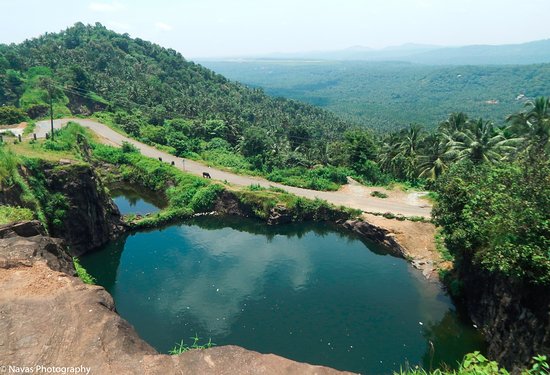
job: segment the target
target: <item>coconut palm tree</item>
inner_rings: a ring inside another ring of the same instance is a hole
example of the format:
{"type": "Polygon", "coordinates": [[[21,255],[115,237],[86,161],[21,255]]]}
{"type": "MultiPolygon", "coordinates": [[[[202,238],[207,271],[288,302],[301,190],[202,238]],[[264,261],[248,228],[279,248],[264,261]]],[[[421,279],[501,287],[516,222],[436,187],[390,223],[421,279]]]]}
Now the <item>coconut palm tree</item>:
{"type": "Polygon", "coordinates": [[[503,135],[501,130],[495,128],[492,122],[483,120],[481,117],[478,121],[472,123],[462,131],[456,132],[448,144],[449,148],[448,154],[459,160],[468,159],[475,163],[487,162],[492,163],[502,160],[510,153],[516,149],[515,145],[522,140],[520,138],[508,139],[503,135]]]}
{"type": "Polygon", "coordinates": [[[448,134],[452,134],[458,131],[463,131],[469,122],[468,116],[462,112],[456,112],[450,114],[449,118],[443,122],[439,126],[439,131],[444,132],[448,134]]]}
{"type": "Polygon", "coordinates": [[[448,138],[443,134],[436,134],[430,134],[426,139],[425,146],[423,147],[424,153],[418,157],[418,177],[427,179],[429,181],[434,181],[442,174],[446,171],[449,165],[450,158],[448,142],[448,138]]]}
{"type": "Polygon", "coordinates": [[[511,123],[510,129],[517,135],[523,137],[525,147],[531,151],[537,152],[545,150],[550,152],[550,98],[541,97],[532,101],[528,101],[525,105],[527,110],[511,115],[507,118],[507,122],[511,123]]]}
{"type": "Polygon", "coordinates": [[[378,162],[381,168],[384,172],[395,173],[395,168],[396,157],[398,154],[401,140],[398,133],[390,133],[383,141],[380,150],[378,162]]]}
{"type": "Polygon", "coordinates": [[[421,125],[411,124],[407,129],[401,132],[401,141],[399,144],[399,151],[395,159],[400,161],[402,171],[405,177],[410,178],[416,178],[417,163],[421,146],[425,138],[426,134],[422,126],[421,125]]]}

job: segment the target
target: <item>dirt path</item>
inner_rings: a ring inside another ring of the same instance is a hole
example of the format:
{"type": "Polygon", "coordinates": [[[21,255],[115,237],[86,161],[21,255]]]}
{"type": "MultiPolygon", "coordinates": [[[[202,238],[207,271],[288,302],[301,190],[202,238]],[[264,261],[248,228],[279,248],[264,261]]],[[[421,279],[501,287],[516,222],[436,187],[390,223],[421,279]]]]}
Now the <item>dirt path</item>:
{"type": "MultiPolygon", "coordinates": [[[[103,143],[119,146],[125,141],[131,143],[139,149],[143,155],[154,158],[159,158],[168,163],[174,162],[175,166],[190,173],[201,176],[203,172],[207,172],[215,179],[239,186],[248,186],[252,184],[256,184],[267,188],[271,186],[277,187],[299,196],[311,199],[319,198],[336,205],[341,205],[361,210],[365,212],[376,212],[380,213],[389,212],[409,216],[415,216],[430,217],[431,206],[412,197],[415,193],[410,194],[385,190],[381,188],[369,188],[356,184],[348,185],[335,192],[324,192],[288,186],[272,182],[259,177],[241,175],[209,167],[201,163],[188,159],[179,158],[132,139],[120,134],[103,124],[89,119],[66,119],[54,120],[54,128],[59,129],[70,121],[75,121],[95,132],[103,143]],[[372,190],[384,191],[388,194],[388,198],[383,199],[369,196],[372,190]]],[[[37,123],[35,132],[39,138],[44,138],[50,130],[50,121],[41,121],[37,123]]]]}

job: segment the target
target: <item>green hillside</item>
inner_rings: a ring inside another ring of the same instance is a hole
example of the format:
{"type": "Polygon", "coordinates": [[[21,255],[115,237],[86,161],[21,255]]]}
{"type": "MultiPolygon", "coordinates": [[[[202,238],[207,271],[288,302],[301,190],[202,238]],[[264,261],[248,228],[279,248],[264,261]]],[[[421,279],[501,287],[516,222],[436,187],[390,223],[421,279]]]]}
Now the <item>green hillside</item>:
{"type": "MultiPolygon", "coordinates": [[[[54,111],[57,116],[72,114],[88,114],[99,111],[107,112],[103,119],[119,126],[129,134],[149,142],[163,144],[179,155],[189,155],[213,148],[238,149],[242,155],[253,157],[268,142],[276,147],[270,157],[271,164],[282,165],[294,164],[289,159],[318,160],[322,140],[339,137],[347,127],[346,123],[327,111],[290,100],[269,97],[259,89],[251,89],[235,83],[197,64],[187,61],[177,52],[140,39],[134,39],[108,30],[100,24],[86,26],[80,23],[62,32],[44,35],[17,45],[0,45],[0,105],[14,105],[28,112],[32,118],[47,115],[48,88],[52,89],[54,98],[54,111]],[[304,142],[319,139],[319,146],[313,141],[307,147],[300,147],[304,142]]],[[[262,166],[265,159],[248,161],[262,166]]]]}
{"type": "Polygon", "coordinates": [[[329,109],[343,118],[380,130],[401,128],[411,123],[420,123],[432,129],[451,113],[462,111],[474,117],[481,117],[500,122],[508,115],[521,109],[527,99],[549,94],[550,90],[550,64],[506,66],[432,66],[393,62],[381,63],[377,62],[309,61],[269,61],[252,60],[248,61],[219,62],[207,61],[204,65],[230,78],[255,87],[262,87],[270,94],[300,100],[329,109]]]}

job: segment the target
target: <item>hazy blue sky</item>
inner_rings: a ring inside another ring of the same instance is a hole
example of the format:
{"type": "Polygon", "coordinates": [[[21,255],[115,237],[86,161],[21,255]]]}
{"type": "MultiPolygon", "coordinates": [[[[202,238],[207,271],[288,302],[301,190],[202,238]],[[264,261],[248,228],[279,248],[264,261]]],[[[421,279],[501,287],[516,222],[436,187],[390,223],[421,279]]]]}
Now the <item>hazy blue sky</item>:
{"type": "Polygon", "coordinates": [[[77,22],[90,23],[100,22],[111,29],[158,43],[163,46],[174,48],[187,57],[233,56],[278,52],[290,52],[339,49],[359,45],[377,48],[408,43],[451,45],[516,43],[550,38],[550,0],[180,0],[137,0],[95,1],[73,0],[28,0],[12,1],[0,0],[0,43],[18,42],[48,32],[56,32],[77,22]]]}

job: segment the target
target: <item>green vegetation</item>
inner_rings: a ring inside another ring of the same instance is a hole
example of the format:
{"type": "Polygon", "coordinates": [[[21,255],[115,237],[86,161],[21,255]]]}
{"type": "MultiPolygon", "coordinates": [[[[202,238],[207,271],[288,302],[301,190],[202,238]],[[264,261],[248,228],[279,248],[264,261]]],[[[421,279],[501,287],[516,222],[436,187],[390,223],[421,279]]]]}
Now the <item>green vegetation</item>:
{"type": "Polygon", "coordinates": [[[18,159],[14,153],[9,151],[5,147],[0,145],[0,189],[3,191],[7,187],[13,184],[16,171],[18,163],[18,159]]]}
{"type": "Polygon", "coordinates": [[[85,284],[89,284],[93,285],[96,281],[94,277],[92,277],[80,263],[77,257],[73,257],[73,262],[76,272],[78,276],[85,284]]]}
{"type": "Polygon", "coordinates": [[[488,164],[476,165],[471,162],[456,165],[438,181],[436,188],[439,194],[439,199],[433,213],[436,223],[442,226],[446,245],[450,252],[458,261],[472,258],[475,263],[488,270],[537,284],[550,284],[550,216],[550,160],[546,159],[524,159],[511,163],[504,163],[494,166],[488,164]]]}
{"type": "Polygon", "coordinates": [[[380,191],[376,191],[376,190],[370,193],[371,196],[384,199],[384,198],[388,198],[388,196],[387,194],[380,191]]]}
{"type": "Polygon", "coordinates": [[[525,100],[549,94],[550,83],[546,78],[550,73],[550,64],[491,66],[476,65],[460,66],[435,66],[396,62],[328,61],[292,61],[260,60],[231,62],[204,61],[204,65],[229,78],[256,87],[263,87],[269,94],[307,102],[332,111],[343,118],[379,131],[394,131],[414,123],[424,124],[429,128],[435,127],[438,122],[453,112],[468,112],[474,117],[490,118],[501,121],[509,114],[520,110],[525,100]]]}
{"type": "MultiPolygon", "coordinates": [[[[133,137],[177,155],[205,160],[208,164],[243,173],[263,175],[274,182],[320,190],[336,190],[350,176],[366,184],[386,185],[394,181],[407,182],[413,186],[428,187],[456,161],[464,159],[496,161],[508,157],[539,130],[532,128],[532,117],[522,119],[520,113],[510,118],[511,127],[507,129],[482,119],[469,120],[463,113],[454,113],[431,133],[418,125],[381,135],[345,122],[325,111],[289,100],[270,98],[258,90],[234,83],[198,65],[186,61],[177,53],[147,42],[112,32],[100,25],[90,26],[77,24],[60,34],[48,34],[20,45],[0,46],[0,60],[5,61],[0,71],[0,103],[22,107],[31,116],[30,109],[41,105],[50,92],[56,105],[65,109],[55,112],[61,115],[69,109],[76,114],[94,113],[95,117],[133,137]],[[55,66],[44,57],[55,45],[57,58],[55,66]]],[[[461,67],[461,74],[475,88],[487,72],[461,67]]],[[[434,100],[424,105],[416,90],[411,105],[426,111],[433,107],[434,100]]],[[[545,74],[546,65],[531,67],[537,71],[526,73],[536,81],[545,74]]],[[[446,111],[428,121],[430,129],[452,109],[463,106],[446,106],[446,111]]],[[[392,112],[407,115],[407,122],[416,119],[401,108],[392,112]]],[[[414,75],[418,79],[430,81],[425,75],[423,68],[414,75]]],[[[394,75],[395,69],[385,68],[382,78],[394,75]]],[[[500,81],[499,71],[486,68],[500,81]]],[[[532,93],[543,93],[546,88],[543,84],[532,93]]],[[[446,98],[458,98],[443,89],[446,98]]],[[[467,109],[479,114],[472,104],[467,109]]],[[[69,145],[58,145],[63,150],[69,145]]],[[[446,87],[441,81],[437,86],[446,87]]],[[[384,103],[396,103],[390,99],[384,103]]]]}
{"type": "MultiPolygon", "coordinates": [[[[479,352],[477,352],[467,354],[459,365],[458,370],[445,370],[439,369],[430,371],[420,368],[418,368],[403,370],[394,373],[394,375],[507,375],[511,374],[505,369],[500,367],[498,363],[494,361],[490,361],[479,352]]],[[[526,369],[521,372],[521,375],[546,375],[550,373],[550,368],[545,355],[540,355],[533,358],[533,364],[531,369],[526,369]]]]}
{"type": "Polygon", "coordinates": [[[15,222],[23,221],[32,220],[34,215],[31,210],[27,208],[15,207],[0,205],[0,225],[15,222]]]}
{"type": "Polygon", "coordinates": [[[0,106],[0,125],[6,125],[17,124],[27,119],[27,114],[21,109],[14,106],[0,106]]]}
{"type": "Polygon", "coordinates": [[[193,344],[191,345],[184,344],[184,340],[182,340],[174,346],[174,348],[169,351],[170,356],[171,355],[178,355],[193,349],[207,349],[212,347],[216,345],[215,343],[212,343],[211,339],[205,344],[200,346],[199,342],[201,338],[200,339],[196,333],[195,336],[190,338],[193,340],[193,344]]]}
{"type": "Polygon", "coordinates": [[[49,112],[44,106],[52,94],[55,115],[93,113],[103,121],[146,143],[164,146],[178,156],[200,157],[215,165],[220,165],[240,171],[252,171],[267,174],[276,169],[300,166],[310,167],[322,162],[326,140],[338,138],[348,125],[331,113],[311,106],[288,100],[271,98],[258,89],[250,89],[242,85],[233,83],[201,66],[185,60],[179,53],[142,40],[114,33],[99,24],[88,26],[79,23],[61,33],[45,35],[16,45],[0,45],[0,103],[20,107],[33,118],[44,116],[49,112]],[[48,57],[55,47],[55,62],[48,57]]]}

